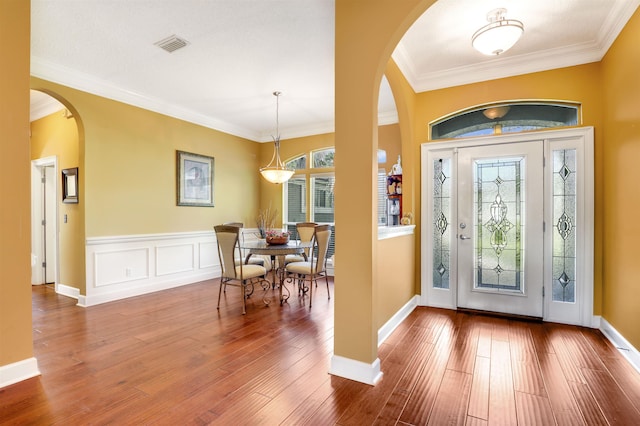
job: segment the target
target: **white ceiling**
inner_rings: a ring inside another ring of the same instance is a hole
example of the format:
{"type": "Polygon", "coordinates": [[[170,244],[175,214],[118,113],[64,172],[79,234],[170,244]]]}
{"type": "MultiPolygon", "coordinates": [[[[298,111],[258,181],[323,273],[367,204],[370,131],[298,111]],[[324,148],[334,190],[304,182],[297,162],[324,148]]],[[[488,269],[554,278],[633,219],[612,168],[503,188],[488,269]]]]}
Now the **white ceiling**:
{"type": "MultiPolygon", "coordinates": [[[[280,91],[280,134],[283,139],[333,131],[334,95],[334,0],[31,0],[32,19],[31,72],[34,76],[196,123],[255,141],[268,141],[275,132],[275,90],[280,91]],[[190,44],[170,54],[154,44],[172,34],[184,39],[190,44]]],[[[410,28],[392,55],[415,91],[419,92],[531,72],[599,61],[639,4],[639,0],[439,0],[410,28]],[[486,22],[487,12],[498,7],[507,7],[507,18],[521,20],[526,28],[523,37],[512,49],[498,57],[485,57],[471,48],[471,35],[486,22]]],[[[381,123],[395,122],[397,116],[388,83],[382,81],[379,110],[381,123]]],[[[36,105],[42,111],[48,111],[41,99],[36,105]]]]}

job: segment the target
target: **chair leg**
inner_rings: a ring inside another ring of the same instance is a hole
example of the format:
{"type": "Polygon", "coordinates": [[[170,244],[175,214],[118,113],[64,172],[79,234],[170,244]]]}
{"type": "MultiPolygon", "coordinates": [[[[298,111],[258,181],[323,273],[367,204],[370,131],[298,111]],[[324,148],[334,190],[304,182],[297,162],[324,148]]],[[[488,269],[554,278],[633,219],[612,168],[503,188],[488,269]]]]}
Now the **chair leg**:
{"type": "Polygon", "coordinates": [[[328,298],[329,299],[331,298],[330,293],[328,280],[328,276],[326,274],[325,272],[325,274],[326,286],[327,286],[328,298]]]}
{"type": "Polygon", "coordinates": [[[219,310],[221,296],[223,284],[224,282],[223,278],[221,277],[219,289],[219,294],[217,308],[219,310]]]}
{"type": "Polygon", "coordinates": [[[313,294],[312,296],[313,290],[313,284],[314,279],[313,276],[310,276],[309,279],[309,301],[310,301],[309,305],[310,309],[312,305],[312,300],[313,294]]]}
{"type": "Polygon", "coordinates": [[[246,313],[246,283],[244,282],[243,281],[240,287],[241,291],[242,303],[243,312],[242,313],[244,316],[246,313]]]}

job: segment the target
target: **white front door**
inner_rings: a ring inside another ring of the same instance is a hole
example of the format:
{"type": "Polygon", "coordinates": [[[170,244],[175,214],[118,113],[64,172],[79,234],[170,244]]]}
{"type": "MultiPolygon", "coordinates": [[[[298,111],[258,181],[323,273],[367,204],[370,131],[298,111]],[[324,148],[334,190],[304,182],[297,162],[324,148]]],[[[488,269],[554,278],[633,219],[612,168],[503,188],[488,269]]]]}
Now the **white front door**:
{"type": "Polygon", "coordinates": [[[458,295],[457,307],[464,308],[536,317],[543,317],[543,218],[544,214],[543,183],[543,140],[502,145],[489,145],[459,149],[457,157],[457,216],[456,225],[458,295]]]}

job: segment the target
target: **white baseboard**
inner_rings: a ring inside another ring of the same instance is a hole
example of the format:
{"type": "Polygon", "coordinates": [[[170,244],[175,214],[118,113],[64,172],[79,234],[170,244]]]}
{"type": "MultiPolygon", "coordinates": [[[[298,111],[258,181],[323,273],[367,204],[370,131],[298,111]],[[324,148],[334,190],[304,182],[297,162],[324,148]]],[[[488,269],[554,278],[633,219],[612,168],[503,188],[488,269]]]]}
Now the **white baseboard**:
{"type": "Polygon", "coordinates": [[[39,375],[41,374],[38,368],[36,357],[27,359],[3,366],[0,366],[0,388],[2,388],[39,375]]]}
{"type": "MultiPolygon", "coordinates": [[[[371,364],[335,355],[331,358],[331,365],[329,373],[335,375],[370,385],[376,385],[381,379],[383,374],[380,370],[380,362],[378,358],[371,364]]],[[[419,296],[415,295],[378,330],[378,347],[382,344],[408,315],[418,306],[419,296]]]]}
{"type": "Polygon", "coordinates": [[[593,315],[591,320],[591,324],[586,326],[591,328],[600,329],[602,319],[601,316],[597,315],[593,315]]]}
{"type": "Polygon", "coordinates": [[[384,342],[399,325],[403,321],[404,321],[411,312],[418,306],[419,296],[415,295],[395,314],[378,330],[378,347],[384,342]]]}
{"type": "Polygon", "coordinates": [[[79,289],[77,288],[58,283],[55,287],[56,287],[56,293],[69,297],[73,298],[77,300],[79,299],[80,295],[79,289]]]}
{"type": "Polygon", "coordinates": [[[609,323],[603,318],[600,319],[600,330],[612,343],[619,351],[630,363],[640,374],[640,352],[629,342],[609,323]]]}
{"type": "Polygon", "coordinates": [[[370,385],[376,385],[381,379],[383,374],[380,370],[380,360],[376,359],[371,365],[363,362],[335,355],[333,355],[331,359],[331,365],[329,373],[331,374],[370,385]]]}

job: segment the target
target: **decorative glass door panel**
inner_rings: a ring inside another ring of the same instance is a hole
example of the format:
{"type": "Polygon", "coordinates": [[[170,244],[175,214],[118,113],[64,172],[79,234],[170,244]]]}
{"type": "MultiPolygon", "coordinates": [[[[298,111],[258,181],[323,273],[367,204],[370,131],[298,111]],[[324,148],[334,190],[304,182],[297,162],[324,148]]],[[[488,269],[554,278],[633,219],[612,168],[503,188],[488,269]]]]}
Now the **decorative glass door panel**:
{"type": "Polygon", "coordinates": [[[552,301],[556,302],[575,303],[576,255],[576,193],[576,149],[553,150],[553,221],[552,254],[553,258],[552,275],[552,301]]]}
{"type": "Polygon", "coordinates": [[[473,209],[476,213],[474,217],[475,245],[474,268],[475,272],[474,289],[497,289],[523,293],[523,218],[524,192],[525,184],[523,173],[525,158],[515,158],[480,160],[473,160],[474,182],[474,200],[473,209]]]}
{"type": "Polygon", "coordinates": [[[543,257],[543,145],[541,141],[467,148],[458,149],[458,212],[457,223],[458,307],[538,317],[542,317],[543,257]]]}
{"type": "Polygon", "coordinates": [[[446,289],[450,288],[450,280],[451,264],[450,260],[451,244],[451,186],[452,182],[451,175],[451,158],[438,158],[433,161],[433,213],[432,217],[434,218],[432,226],[433,234],[433,263],[432,267],[433,275],[433,286],[436,288],[446,289]]]}

